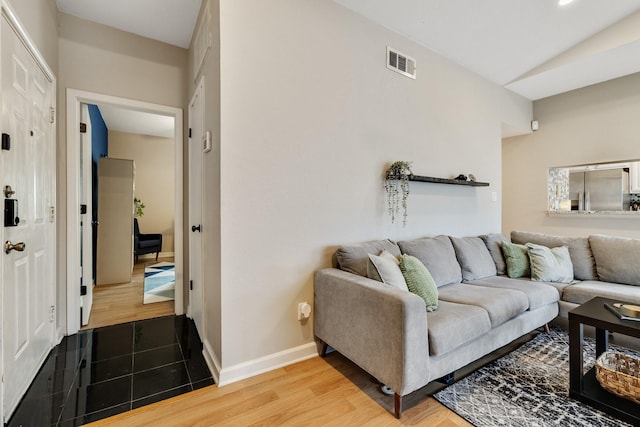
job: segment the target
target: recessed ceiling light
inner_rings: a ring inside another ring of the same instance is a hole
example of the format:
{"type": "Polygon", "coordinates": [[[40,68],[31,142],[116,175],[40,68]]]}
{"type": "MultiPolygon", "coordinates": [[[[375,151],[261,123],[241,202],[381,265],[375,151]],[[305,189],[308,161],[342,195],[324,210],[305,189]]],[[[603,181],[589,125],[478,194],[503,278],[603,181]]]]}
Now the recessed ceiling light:
{"type": "Polygon", "coordinates": [[[575,0],[559,0],[558,3],[559,6],[565,6],[573,2],[575,0]]]}

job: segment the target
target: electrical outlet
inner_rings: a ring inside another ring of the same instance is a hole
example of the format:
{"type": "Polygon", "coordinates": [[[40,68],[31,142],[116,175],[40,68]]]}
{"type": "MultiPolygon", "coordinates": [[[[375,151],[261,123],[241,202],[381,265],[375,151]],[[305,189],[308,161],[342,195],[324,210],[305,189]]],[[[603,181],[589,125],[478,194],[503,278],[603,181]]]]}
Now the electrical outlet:
{"type": "Polygon", "coordinates": [[[306,302],[300,302],[302,303],[298,303],[298,320],[304,320],[309,318],[311,313],[311,306],[306,302]]]}

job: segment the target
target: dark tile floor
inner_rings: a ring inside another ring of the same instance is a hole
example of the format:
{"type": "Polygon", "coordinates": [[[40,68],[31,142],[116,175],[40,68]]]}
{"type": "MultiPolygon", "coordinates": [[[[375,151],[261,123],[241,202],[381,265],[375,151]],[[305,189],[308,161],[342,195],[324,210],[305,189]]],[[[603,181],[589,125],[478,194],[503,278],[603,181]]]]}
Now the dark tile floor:
{"type": "Polygon", "coordinates": [[[213,379],[202,355],[202,346],[193,321],[183,316],[169,316],[83,331],[73,336],[66,337],[51,352],[7,425],[9,427],[26,426],[78,426],[213,384],[213,379]]]}

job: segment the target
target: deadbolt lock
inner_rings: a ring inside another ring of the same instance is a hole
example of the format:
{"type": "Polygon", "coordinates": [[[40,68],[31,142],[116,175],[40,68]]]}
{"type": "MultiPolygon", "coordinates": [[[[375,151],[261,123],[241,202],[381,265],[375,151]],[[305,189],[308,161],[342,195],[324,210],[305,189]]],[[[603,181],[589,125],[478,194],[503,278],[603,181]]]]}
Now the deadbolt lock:
{"type": "Polygon", "coordinates": [[[6,185],[3,190],[5,198],[10,198],[14,193],[15,195],[15,193],[14,189],[13,191],[10,185],[6,185]]]}

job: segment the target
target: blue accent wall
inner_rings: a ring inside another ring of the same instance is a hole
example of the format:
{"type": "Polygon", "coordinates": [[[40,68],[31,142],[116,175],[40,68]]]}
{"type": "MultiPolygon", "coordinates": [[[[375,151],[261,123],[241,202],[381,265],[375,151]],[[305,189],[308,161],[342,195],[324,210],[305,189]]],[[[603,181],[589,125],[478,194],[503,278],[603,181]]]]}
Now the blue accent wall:
{"type": "MultiPolygon", "coordinates": [[[[91,126],[92,154],[92,205],[91,220],[97,220],[98,214],[98,162],[101,157],[107,157],[108,153],[108,130],[103,118],[98,107],[90,104],[88,107],[91,126]]],[[[97,237],[96,226],[92,224],[93,242],[93,277],[95,280],[96,274],[97,237]]]]}
{"type": "Polygon", "coordinates": [[[91,122],[92,136],[92,159],[94,164],[97,165],[99,158],[108,156],[108,130],[103,118],[97,106],[95,105],[88,105],[89,113],[91,122]]]}

